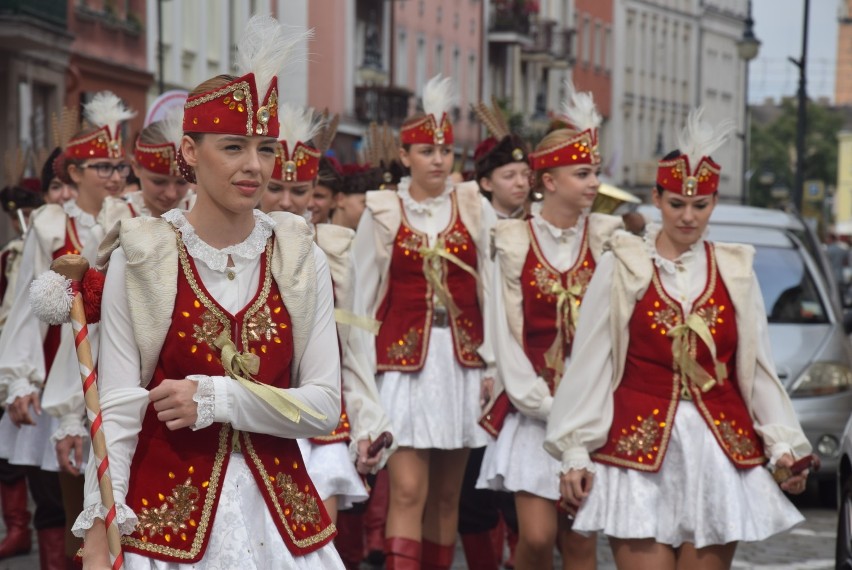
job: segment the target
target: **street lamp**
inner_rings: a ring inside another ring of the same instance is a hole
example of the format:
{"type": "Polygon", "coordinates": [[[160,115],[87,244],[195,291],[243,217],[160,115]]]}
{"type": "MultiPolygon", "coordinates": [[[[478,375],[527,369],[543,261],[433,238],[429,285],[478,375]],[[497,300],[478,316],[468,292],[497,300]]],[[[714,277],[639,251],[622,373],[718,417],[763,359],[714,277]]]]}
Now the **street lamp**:
{"type": "Polygon", "coordinates": [[[742,183],[741,202],[746,206],[749,202],[749,185],[748,168],[749,162],[748,157],[750,137],[750,120],[748,95],[749,89],[749,62],[757,57],[761,43],[756,37],[753,30],[754,22],[752,15],[752,1],[748,1],[747,14],[742,38],[737,42],[738,54],[743,61],[745,69],[744,78],[744,123],[742,161],[742,183]]]}

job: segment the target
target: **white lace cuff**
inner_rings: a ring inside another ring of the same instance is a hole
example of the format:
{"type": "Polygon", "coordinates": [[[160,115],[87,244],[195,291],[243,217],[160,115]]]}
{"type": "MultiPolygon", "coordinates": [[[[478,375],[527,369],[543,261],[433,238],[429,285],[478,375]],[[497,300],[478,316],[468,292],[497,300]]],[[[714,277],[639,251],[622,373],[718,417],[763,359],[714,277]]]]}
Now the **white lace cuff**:
{"type": "Polygon", "coordinates": [[[193,400],[197,403],[197,419],[191,430],[196,431],[208,427],[215,421],[215,409],[216,393],[214,380],[212,377],[200,375],[190,375],[187,379],[197,382],[198,386],[196,392],[193,396],[193,400]]]}
{"type": "MultiPolygon", "coordinates": [[[[106,508],[100,503],[97,503],[85,508],[77,518],[71,530],[74,535],[80,538],[84,538],[86,530],[92,527],[95,519],[105,520],[107,512],[106,508]]],[[[133,510],[125,504],[120,503],[116,503],[116,521],[121,535],[129,535],[133,533],[138,523],[137,517],[133,510]]]]}
{"type": "Polygon", "coordinates": [[[784,443],[777,443],[769,446],[769,462],[770,466],[774,467],[778,460],[785,454],[789,454],[797,459],[791,445],[784,443]]]}
{"type": "Polygon", "coordinates": [[[5,403],[6,405],[10,405],[18,398],[30,395],[31,394],[36,394],[40,392],[40,388],[32,383],[26,378],[17,378],[9,385],[8,394],[5,403]]]}
{"type": "Polygon", "coordinates": [[[54,432],[50,439],[53,444],[67,437],[81,437],[85,439],[90,437],[82,419],[73,414],[69,416],[62,416],[59,428],[54,432]]]}
{"type": "Polygon", "coordinates": [[[590,460],[583,460],[575,459],[563,463],[560,474],[564,474],[572,470],[579,470],[584,469],[590,473],[596,473],[595,463],[590,460]]]}

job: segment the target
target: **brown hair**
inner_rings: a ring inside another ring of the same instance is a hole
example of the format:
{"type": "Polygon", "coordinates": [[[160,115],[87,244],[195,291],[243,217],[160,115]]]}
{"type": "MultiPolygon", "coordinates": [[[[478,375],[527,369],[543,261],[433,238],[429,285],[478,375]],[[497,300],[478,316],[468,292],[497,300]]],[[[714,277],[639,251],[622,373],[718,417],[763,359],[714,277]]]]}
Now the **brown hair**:
{"type": "MultiPolygon", "coordinates": [[[[577,135],[578,131],[571,129],[561,128],[548,132],[536,146],[534,152],[538,153],[554,147],[569,140],[577,135]]],[[[532,189],[537,191],[543,189],[544,186],[542,180],[544,174],[551,172],[552,168],[543,169],[534,171],[534,179],[532,189]]]]}

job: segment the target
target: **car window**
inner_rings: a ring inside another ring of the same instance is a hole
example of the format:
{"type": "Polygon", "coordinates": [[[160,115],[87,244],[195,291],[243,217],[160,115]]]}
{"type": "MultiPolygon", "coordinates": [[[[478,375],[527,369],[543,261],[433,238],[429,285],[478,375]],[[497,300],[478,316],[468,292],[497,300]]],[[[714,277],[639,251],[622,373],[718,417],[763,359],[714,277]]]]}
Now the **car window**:
{"type": "Polygon", "coordinates": [[[772,323],[828,323],[828,317],[813,278],[797,249],[761,246],[757,246],[754,266],[761,289],[766,308],[768,321],[772,323]]]}

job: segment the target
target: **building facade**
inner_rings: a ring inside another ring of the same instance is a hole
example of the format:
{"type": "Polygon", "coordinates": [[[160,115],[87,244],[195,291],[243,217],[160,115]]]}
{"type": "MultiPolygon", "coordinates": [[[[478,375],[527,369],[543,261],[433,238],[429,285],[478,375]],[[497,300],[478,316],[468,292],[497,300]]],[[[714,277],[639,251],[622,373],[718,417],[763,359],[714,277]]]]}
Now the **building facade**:
{"type": "Polygon", "coordinates": [[[676,147],[676,138],[690,110],[699,105],[707,107],[706,119],[714,123],[731,118],[737,123],[737,131],[726,146],[714,153],[714,158],[723,168],[719,190],[721,200],[737,201],[741,199],[745,177],[743,157],[746,116],[745,107],[745,62],[738,57],[738,41],[742,38],[747,10],[747,0],[615,0],[612,128],[605,143],[614,157],[612,172],[614,182],[641,194],[648,194],[655,181],[656,163],[662,155],[676,147]]]}

